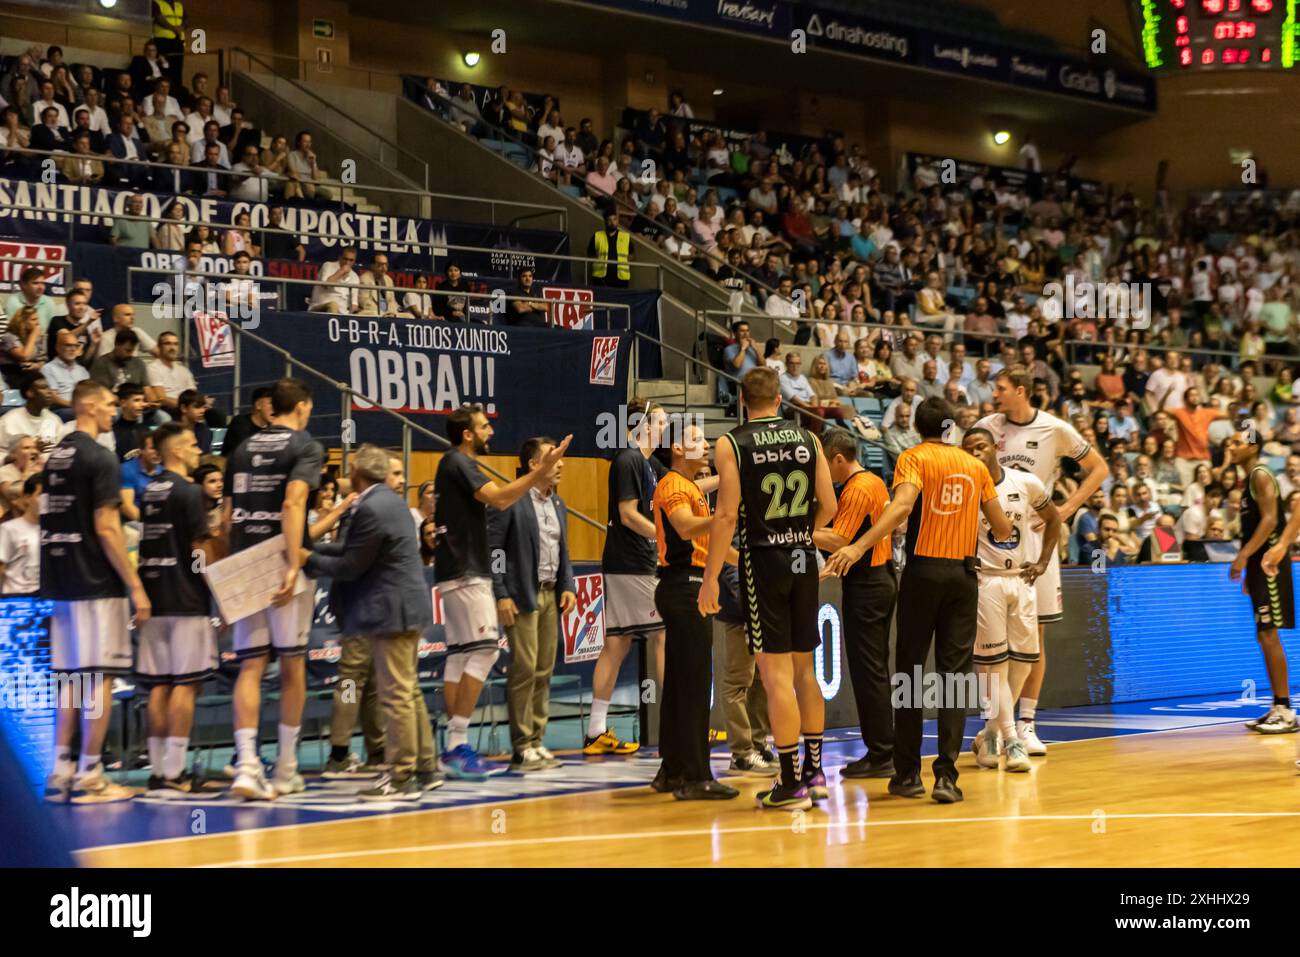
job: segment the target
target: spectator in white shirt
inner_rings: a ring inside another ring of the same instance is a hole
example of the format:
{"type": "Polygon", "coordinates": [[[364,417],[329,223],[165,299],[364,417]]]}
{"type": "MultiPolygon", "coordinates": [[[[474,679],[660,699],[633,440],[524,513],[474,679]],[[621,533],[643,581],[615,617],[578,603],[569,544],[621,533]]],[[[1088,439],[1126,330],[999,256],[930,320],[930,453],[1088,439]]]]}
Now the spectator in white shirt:
{"type": "Polygon", "coordinates": [[[219,164],[227,169],[231,166],[227,146],[219,140],[220,128],[215,120],[209,120],[202,125],[190,121],[191,131],[189,135],[191,142],[191,162],[198,163],[204,160],[206,156],[207,148],[212,145],[219,147],[219,164]],[[193,138],[196,130],[200,133],[197,139],[193,138]]]}
{"type": "MultiPolygon", "coordinates": [[[[158,360],[146,364],[146,381],[149,386],[161,387],[164,391],[159,404],[175,419],[179,419],[177,401],[181,393],[187,390],[197,390],[197,384],[191,371],[183,362],[179,361],[180,341],[176,333],[168,331],[158,337],[158,360]]],[[[136,330],[138,337],[141,330],[136,330]]]]}
{"type": "Polygon", "coordinates": [[[232,168],[231,187],[229,195],[233,199],[266,204],[269,196],[269,171],[259,162],[259,151],[256,145],[248,144],[244,148],[242,158],[232,168]]]}
{"type": "Polygon", "coordinates": [[[779,282],[776,293],[768,297],[765,307],[766,315],[789,320],[798,320],[801,314],[797,305],[793,300],[793,280],[789,277],[783,277],[779,282]]]}
{"type": "Polygon", "coordinates": [[[1149,411],[1153,411],[1163,403],[1165,410],[1181,409],[1184,404],[1184,394],[1189,385],[1187,378],[1181,370],[1181,358],[1178,352],[1171,351],[1166,354],[1164,364],[1149,375],[1145,390],[1145,401],[1149,411]]]}
{"type": "Polygon", "coordinates": [[[291,182],[285,186],[285,198],[303,197],[309,199],[319,197],[326,200],[335,199],[334,190],[319,183],[328,178],[325,172],[319,167],[313,147],[312,135],[306,131],[300,131],[295,138],[295,149],[288,153],[287,162],[287,169],[291,182]]]}
{"type": "Polygon", "coordinates": [[[429,288],[428,277],[422,273],[416,275],[414,288],[404,294],[402,304],[404,312],[416,319],[433,320],[437,318],[436,314],[433,308],[433,297],[425,291],[429,288]]]}
{"type": "Polygon", "coordinates": [[[213,116],[222,127],[229,126],[231,121],[231,112],[237,105],[232,101],[229,88],[223,86],[218,88],[216,99],[212,108],[213,116]]]}
{"type": "MultiPolygon", "coordinates": [[[[165,114],[178,120],[184,119],[185,115],[175,97],[170,95],[171,84],[169,79],[163,77],[157,81],[154,92],[163,94],[165,104],[164,108],[165,114]]],[[[145,98],[141,111],[145,116],[153,115],[155,108],[155,98],[151,96],[145,98]]]]}
{"type": "Polygon", "coordinates": [[[58,442],[62,422],[49,408],[51,392],[43,375],[38,373],[25,380],[22,391],[25,404],[0,417],[0,457],[7,456],[12,445],[22,436],[30,436],[36,440],[42,451],[46,452],[58,442]]]}
{"type": "Polygon", "coordinates": [[[581,172],[585,158],[582,150],[577,144],[576,139],[577,133],[575,128],[570,127],[565,130],[564,140],[555,147],[554,159],[566,173],[581,172]]]}
{"type": "Polygon", "coordinates": [[[112,326],[104,330],[95,350],[95,356],[105,356],[113,351],[117,336],[123,330],[132,329],[138,340],[139,350],[155,356],[160,352],[158,342],[148,333],[134,324],[134,307],[128,303],[119,303],[112,308],[112,326]]]}
{"type": "Polygon", "coordinates": [[[357,306],[357,293],[355,289],[349,290],[347,286],[356,287],[360,285],[360,280],[354,270],[356,259],[356,251],[350,247],[343,247],[336,262],[328,263],[321,267],[318,278],[323,282],[336,282],[342,285],[329,286],[321,285],[313,286],[309,306],[310,311],[351,314],[355,313],[357,306]]]}
{"type": "Polygon", "coordinates": [[[67,110],[55,97],[54,84],[48,80],[41,82],[39,89],[40,97],[32,103],[33,117],[41,117],[46,108],[54,108],[58,114],[58,126],[66,128],[71,126],[67,110]]]}

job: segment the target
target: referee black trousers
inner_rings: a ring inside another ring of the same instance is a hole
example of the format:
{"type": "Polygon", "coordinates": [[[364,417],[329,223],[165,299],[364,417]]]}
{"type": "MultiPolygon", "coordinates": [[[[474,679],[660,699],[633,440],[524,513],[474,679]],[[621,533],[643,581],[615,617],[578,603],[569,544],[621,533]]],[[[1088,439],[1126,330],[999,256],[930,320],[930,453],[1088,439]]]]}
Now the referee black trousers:
{"type": "Polygon", "coordinates": [[[938,712],[938,753],[933,766],[935,777],[957,778],[956,761],[962,747],[966,714],[968,702],[950,700],[952,690],[966,687],[973,668],[973,648],[976,635],[978,587],[975,569],[964,561],[911,556],[904,569],[898,596],[896,668],[905,681],[903,701],[895,716],[895,774],[901,778],[920,773],[923,718],[922,698],[928,683],[937,681],[941,706],[938,712]],[[926,677],[922,673],[933,640],[935,651],[934,674],[926,677]]]}
{"type": "Polygon", "coordinates": [[[686,782],[712,781],[709,759],[710,701],[713,684],[712,666],[713,618],[700,615],[697,604],[702,575],[698,569],[691,573],[676,572],[659,580],[654,600],[665,628],[664,679],[659,712],[659,744],[663,774],[668,778],[679,778],[686,782]]]}
{"type": "Polygon", "coordinates": [[[863,740],[870,764],[884,764],[892,759],[894,750],[894,717],[890,697],[889,633],[898,590],[895,572],[891,563],[854,570],[843,579],[842,594],[845,651],[863,740]]]}

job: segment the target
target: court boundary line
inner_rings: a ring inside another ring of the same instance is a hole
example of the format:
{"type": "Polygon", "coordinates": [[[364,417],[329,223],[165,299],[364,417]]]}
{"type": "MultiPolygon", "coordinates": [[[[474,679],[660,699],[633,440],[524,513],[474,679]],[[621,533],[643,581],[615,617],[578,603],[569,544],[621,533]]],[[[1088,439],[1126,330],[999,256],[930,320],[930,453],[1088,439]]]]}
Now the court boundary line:
{"type": "MultiPolygon", "coordinates": [[[[102,845],[74,850],[74,856],[94,854],[103,851],[125,849],[269,832],[295,828],[301,829],[358,822],[366,820],[383,820],[401,817],[467,810],[490,806],[492,802],[484,801],[472,804],[443,806],[401,811],[397,810],[328,820],[236,829],[225,831],[102,845]]],[[[1239,718],[1225,718],[1221,723],[1107,735],[1053,742],[1052,747],[1060,747],[1065,745],[1164,734],[1205,731],[1240,722],[1239,718]]],[[[503,805],[603,793],[641,786],[648,782],[631,782],[600,787],[587,791],[562,793],[502,799],[503,805]]],[[[181,802],[176,802],[179,808],[185,805],[181,802]]]]}

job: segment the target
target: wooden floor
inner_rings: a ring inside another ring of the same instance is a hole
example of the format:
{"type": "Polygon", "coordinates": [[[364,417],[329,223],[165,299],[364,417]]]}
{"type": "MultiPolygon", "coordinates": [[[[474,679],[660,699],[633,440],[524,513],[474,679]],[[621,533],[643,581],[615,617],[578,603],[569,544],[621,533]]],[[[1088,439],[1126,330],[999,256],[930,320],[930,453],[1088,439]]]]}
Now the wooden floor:
{"type": "Polygon", "coordinates": [[[761,784],[732,778],[743,796],[727,803],[680,803],[641,787],[517,801],[502,805],[442,809],[97,849],[81,853],[81,862],[94,866],[228,866],[503,867],[561,865],[625,867],[740,866],[1294,866],[1300,844],[1300,781],[1295,768],[1297,736],[1258,737],[1236,724],[1057,744],[1028,774],[983,771],[965,753],[960,764],[965,802],[948,806],[887,795],[884,781],[842,781],[833,773],[830,800],[803,815],[758,810],[752,799],[761,784]]]}

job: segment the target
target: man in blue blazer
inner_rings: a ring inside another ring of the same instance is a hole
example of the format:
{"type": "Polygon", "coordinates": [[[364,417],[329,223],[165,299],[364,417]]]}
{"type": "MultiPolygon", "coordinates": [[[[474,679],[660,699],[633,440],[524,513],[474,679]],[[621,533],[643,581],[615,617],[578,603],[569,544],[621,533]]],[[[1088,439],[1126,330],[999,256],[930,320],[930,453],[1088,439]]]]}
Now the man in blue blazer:
{"type": "Polygon", "coordinates": [[[432,621],[432,605],[407,504],[387,483],[391,467],[390,452],[367,443],[354,454],[350,476],[357,497],[346,520],[346,531],[335,544],[318,545],[305,557],[304,570],[308,576],[331,578],[330,603],[344,637],[365,636],[371,643],[375,682],[385,722],[385,759],[392,769],[374,788],[359,794],[364,801],[418,800],[422,791],[442,783],[431,765],[434,759],[432,731],[418,686],[417,657],[420,640],[432,621]],[[417,770],[417,759],[428,768],[417,770]]]}
{"type": "MultiPolygon", "coordinates": [[[[567,540],[567,508],[556,492],[564,462],[558,459],[549,476],[505,510],[488,509],[489,550],[492,557],[493,585],[500,621],[507,630],[511,655],[507,679],[507,696],[513,755],[511,770],[531,772],[559,766],[559,762],[543,744],[549,713],[549,694],[559,635],[559,615],[571,609],[576,601],[567,540]]],[[[520,451],[520,475],[537,468],[545,454],[557,444],[552,438],[538,437],[527,440],[520,451]]]]}

